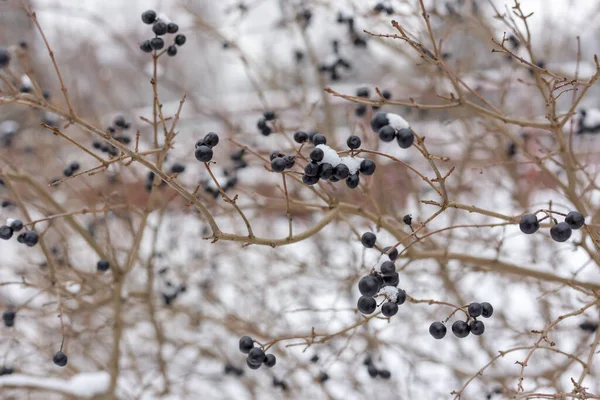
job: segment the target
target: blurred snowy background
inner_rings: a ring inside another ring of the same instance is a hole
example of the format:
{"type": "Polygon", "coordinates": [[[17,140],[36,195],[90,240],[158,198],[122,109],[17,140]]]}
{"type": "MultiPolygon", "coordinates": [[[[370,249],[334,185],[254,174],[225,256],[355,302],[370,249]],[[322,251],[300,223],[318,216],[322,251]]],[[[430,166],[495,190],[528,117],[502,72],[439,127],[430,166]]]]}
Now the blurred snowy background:
{"type": "MultiPolygon", "coordinates": [[[[411,213],[417,227],[439,208],[419,202],[440,199],[430,186],[399,163],[377,155],[377,172],[355,193],[342,184],[326,191],[327,197],[345,205],[333,222],[305,241],[275,248],[203,239],[211,233],[205,218],[168,187],[156,188],[138,253],[130,254],[150,197],[144,188],[148,170],[138,164],[115,163],[101,174],[81,176],[52,187],[47,186],[71,161],[79,161],[83,170],[97,166],[97,160],[39,125],[48,114],[16,104],[1,104],[0,121],[16,120],[20,128],[0,148],[3,175],[9,170],[32,221],[88,208],[104,211],[74,216],[75,224],[59,217],[36,224],[46,247],[25,248],[14,239],[0,242],[0,308],[17,310],[15,326],[0,328],[0,399],[409,399],[515,399],[519,378],[524,377],[522,398],[546,398],[557,393],[582,397],[581,386],[600,399],[600,369],[597,359],[599,308],[595,305],[555,326],[522,370],[522,363],[546,326],[560,316],[596,302],[600,287],[598,253],[591,235],[576,230],[568,243],[553,243],[546,231],[525,237],[514,222],[492,227],[473,226],[508,222],[489,213],[513,216],[547,207],[565,213],[577,207],[521,150],[512,155],[507,137],[535,137],[535,155],[541,159],[554,151],[541,130],[491,122],[463,107],[428,110],[385,104],[382,111],[400,113],[426,141],[430,153],[451,159],[441,163],[444,172],[457,167],[446,183],[451,201],[488,210],[488,215],[450,208],[430,223],[424,233],[462,224],[470,226],[441,232],[414,245],[396,261],[401,286],[411,298],[393,318],[374,317],[366,323],[356,308],[358,280],[379,260],[380,252],[360,246],[359,234],[372,229],[382,247],[395,244],[411,231],[401,219],[411,213]],[[428,300],[462,305],[487,301],[496,309],[482,337],[432,339],[427,330],[432,322],[446,319],[454,309],[428,300]],[[237,342],[245,334],[264,344],[272,341],[277,366],[250,371],[237,342]],[[122,264],[132,256],[132,269],[123,281],[95,270],[98,255],[72,225],[79,224],[98,247],[122,264]],[[390,379],[371,378],[363,361],[369,356],[378,369],[390,371],[390,379]],[[52,363],[52,356],[61,346],[62,337],[69,363],[63,370],[52,363]],[[16,179],[21,172],[39,183],[38,187],[16,179]]],[[[357,88],[369,87],[372,100],[380,100],[374,88],[390,90],[393,101],[440,104],[453,86],[402,40],[374,37],[364,33],[396,34],[389,21],[396,20],[419,42],[431,44],[417,0],[381,0],[392,12],[375,13],[372,0],[163,0],[38,0],[30,3],[54,53],[78,116],[104,131],[118,113],[131,120],[131,149],[140,131],[139,151],[153,149],[152,128],[142,118],[152,119],[152,60],[138,45],[152,36],[139,14],[151,8],[177,22],[187,41],[175,57],[159,59],[158,86],[164,115],[173,116],[186,93],[176,138],[163,170],[179,162],[187,167],[176,179],[190,191],[209,176],[193,155],[193,144],[211,130],[222,136],[213,160],[222,185],[235,162],[229,156],[242,144],[266,158],[272,150],[292,151],[291,134],[298,129],[325,133],[331,146],[343,151],[349,133],[361,136],[365,148],[395,156],[430,177],[435,176],[419,152],[380,142],[369,126],[370,106],[364,116],[356,116],[356,104],[324,92],[325,87],[354,97],[357,88]],[[288,135],[260,136],[255,123],[265,109],[275,110],[288,135]],[[340,58],[351,64],[334,79],[319,68],[340,58]],[[338,19],[354,19],[354,30],[338,19]]],[[[528,67],[490,49],[511,31],[496,17],[490,2],[474,0],[426,0],[435,37],[442,38],[446,64],[483,97],[517,120],[543,120],[546,107],[528,67]]],[[[538,65],[569,79],[589,80],[596,71],[593,58],[600,47],[600,3],[574,0],[523,0],[538,65]]],[[[264,160],[247,154],[248,167],[237,172],[238,185],[228,192],[246,213],[257,236],[281,239],[289,233],[280,175],[267,171],[264,160]]],[[[30,60],[32,73],[52,102],[64,107],[60,85],[41,36],[17,0],[0,1],[0,45],[30,60]]],[[[573,135],[573,151],[588,165],[582,197],[589,225],[600,223],[597,183],[598,139],[593,135],[573,135]]],[[[294,181],[289,194],[300,204],[292,208],[295,234],[322,221],[330,206],[312,191],[294,181]]],[[[245,227],[231,206],[201,189],[199,198],[212,211],[222,231],[245,234],[245,227]]],[[[1,187],[1,217],[27,219],[10,189],[1,187]]],[[[57,123],[72,138],[91,150],[94,136],[59,119],[57,123]]],[[[600,106],[598,85],[593,85],[579,105],[588,111],[600,106]]],[[[567,112],[574,97],[568,92],[557,101],[558,112],[567,112]]],[[[493,0],[497,10],[511,14],[514,2],[493,0]]],[[[547,168],[561,179],[567,179],[560,163],[548,162],[547,168]]],[[[528,60],[524,46],[514,46],[514,52],[528,60]]]]}

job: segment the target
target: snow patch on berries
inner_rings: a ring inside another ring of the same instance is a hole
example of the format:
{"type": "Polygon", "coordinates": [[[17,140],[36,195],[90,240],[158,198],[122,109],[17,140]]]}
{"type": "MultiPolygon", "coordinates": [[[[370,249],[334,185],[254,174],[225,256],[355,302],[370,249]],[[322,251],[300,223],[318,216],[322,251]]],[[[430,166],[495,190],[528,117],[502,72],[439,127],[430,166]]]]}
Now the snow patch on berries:
{"type": "Polygon", "coordinates": [[[387,117],[389,121],[389,125],[396,129],[397,130],[410,128],[410,124],[403,118],[400,115],[392,113],[387,113],[387,117]]]}
{"type": "Polygon", "coordinates": [[[342,158],[340,158],[336,151],[327,145],[323,144],[321,144],[314,147],[323,150],[324,156],[321,162],[322,163],[327,163],[332,165],[332,167],[336,167],[338,164],[342,163],[342,158]]]}
{"type": "Polygon", "coordinates": [[[349,169],[350,174],[352,175],[356,174],[359,170],[361,164],[364,159],[359,157],[353,157],[347,156],[341,158],[341,163],[345,164],[349,169]]]}
{"type": "Polygon", "coordinates": [[[398,288],[397,288],[393,286],[384,286],[380,291],[379,293],[385,295],[389,298],[391,302],[395,302],[397,301],[398,293],[398,288]]]}

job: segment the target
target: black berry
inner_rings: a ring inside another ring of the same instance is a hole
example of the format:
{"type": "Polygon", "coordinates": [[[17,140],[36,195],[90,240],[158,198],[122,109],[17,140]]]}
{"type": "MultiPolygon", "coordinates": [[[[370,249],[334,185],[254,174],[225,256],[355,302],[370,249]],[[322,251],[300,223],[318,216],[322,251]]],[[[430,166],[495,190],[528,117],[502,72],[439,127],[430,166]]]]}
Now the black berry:
{"type": "Polygon", "coordinates": [[[239,341],[239,350],[243,353],[247,355],[254,346],[254,343],[251,337],[247,336],[243,336],[239,341]]]}
{"type": "Polygon", "coordinates": [[[558,242],[564,242],[570,238],[572,233],[572,230],[567,222],[561,222],[551,227],[550,232],[552,239],[558,242]]]}
{"type": "Polygon", "coordinates": [[[145,24],[151,24],[155,22],[156,20],[157,15],[155,11],[153,10],[148,10],[144,12],[143,12],[141,16],[142,20],[145,24]]]}
{"type": "Polygon", "coordinates": [[[204,145],[200,145],[202,146],[197,147],[195,151],[195,156],[197,160],[201,162],[206,162],[204,163],[211,161],[213,155],[213,151],[211,147],[204,145]]]}
{"type": "Polygon", "coordinates": [[[539,222],[536,216],[532,214],[526,214],[524,215],[523,215],[519,223],[520,230],[524,233],[527,234],[532,234],[536,232],[539,228],[540,227],[539,222]]]}
{"type": "Polygon", "coordinates": [[[177,53],[177,47],[174,45],[170,45],[167,49],[167,55],[171,57],[175,56],[177,53]]]}
{"type": "Polygon", "coordinates": [[[388,125],[387,125],[378,130],[378,134],[380,139],[385,142],[392,142],[396,136],[396,131],[392,126],[388,125]]]}
{"type": "Polygon", "coordinates": [[[97,270],[101,272],[104,272],[107,271],[110,267],[109,261],[102,259],[97,262],[97,270]]]}
{"type": "Polygon", "coordinates": [[[367,106],[362,104],[360,105],[358,105],[355,110],[355,115],[359,117],[361,117],[365,115],[367,111],[367,106]]]}
{"type": "Polygon", "coordinates": [[[14,310],[6,310],[5,312],[4,310],[2,317],[4,324],[6,327],[10,327],[14,326],[14,322],[15,320],[16,314],[14,310]]]}
{"type": "Polygon", "coordinates": [[[386,276],[390,276],[394,274],[396,270],[394,263],[390,261],[385,261],[380,267],[382,275],[386,276]]]}
{"type": "Polygon", "coordinates": [[[158,20],[160,21],[155,22],[152,28],[153,32],[157,35],[159,36],[164,35],[168,32],[168,26],[165,22],[158,20]]]}
{"type": "Polygon", "coordinates": [[[447,329],[445,325],[440,322],[434,322],[430,325],[429,330],[429,332],[432,337],[436,339],[441,339],[446,336],[447,329]]]}
{"type": "Polygon", "coordinates": [[[155,37],[150,40],[150,44],[153,50],[159,50],[162,49],[164,46],[164,40],[161,38],[155,37]]]}
{"type": "Polygon", "coordinates": [[[66,366],[68,359],[67,355],[61,351],[57,351],[53,357],[53,363],[58,366],[62,367],[66,366]]]}
{"type": "Polygon", "coordinates": [[[482,314],[481,314],[484,318],[488,318],[492,316],[494,310],[491,304],[487,302],[482,302],[484,303],[481,303],[482,310],[482,314]]]}
{"type": "Polygon", "coordinates": [[[378,371],[374,365],[373,364],[369,364],[367,368],[367,371],[369,375],[373,378],[377,377],[378,373],[378,371]]]}
{"type": "Polygon", "coordinates": [[[411,147],[414,142],[414,135],[410,129],[406,128],[399,130],[397,136],[397,142],[400,147],[404,149],[411,147]]]}
{"type": "Polygon", "coordinates": [[[359,169],[360,173],[366,176],[370,176],[371,175],[375,172],[376,168],[376,163],[371,160],[366,159],[361,162],[359,169]]]}
{"type": "Polygon", "coordinates": [[[36,231],[28,231],[21,234],[23,238],[23,243],[27,245],[29,247],[33,247],[38,243],[39,237],[36,231]]]}
{"type": "Polygon", "coordinates": [[[246,361],[247,366],[252,369],[255,370],[259,369],[261,365],[262,364],[252,364],[248,358],[246,361]]]}
{"type": "Polygon", "coordinates": [[[353,150],[358,149],[361,145],[361,138],[355,135],[352,135],[348,137],[347,142],[348,147],[353,150]]]}
{"type": "Polygon", "coordinates": [[[265,360],[266,356],[263,350],[257,347],[253,347],[249,352],[248,355],[248,359],[247,357],[248,363],[249,363],[253,365],[258,365],[262,364],[265,360]]]}
{"type": "Polygon", "coordinates": [[[470,332],[470,328],[468,324],[466,322],[462,321],[457,321],[453,323],[452,327],[452,331],[454,335],[460,338],[464,338],[468,336],[470,332]]]}
{"type": "Polygon", "coordinates": [[[181,173],[185,171],[185,165],[178,163],[174,163],[171,167],[171,172],[174,173],[181,173]]]}
{"type": "Polygon", "coordinates": [[[350,174],[346,179],[346,184],[348,188],[353,189],[357,188],[360,182],[360,178],[359,178],[358,174],[350,174]]]}
{"type": "Polygon", "coordinates": [[[339,163],[334,169],[334,175],[337,179],[341,180],[346,178],[349,176],[350,172],[348,166],[342,163],[339,163]]]}
{"type": "Polygon", "coordinates": [[[364,314],[372,314],[375,310],[377,306],[376,300],[374,298],[365,296],[361,296],[358,301],[357,303],[357,307],[360,312],[364,314]]]}
{"type": "Polygon", "coordinates": [[[305,174],[302,176],[302,180],[304,184],[309,185],[314,185],[319,182],[319,177],[317,176],[309,176],[305,174]]]}
{"type": "Polygon", "coordinates": [[[216,146],[219,142],[219,135],[213,132],[209,132],[204,138],[203,140],[205,145],[211,147],[211,148],[216,146]]]}
{"type": "Polygon", "coordinates": [[[396,304],[401,305],[406,301],[406,294],[404,290],[400,289],[398,289],[397,295],[396,304]]]}
{"type": "Polygon", "coordinates": [[[385,126],[389,125],[389,120],[387,116],[387,113],[379,112],[375,114],[374,114],[370,122],[372,130],[375,132],[379,132],[380,129],[385,126]]]}
{"type": "Polygon", "coordinates": [[[171,23],[173,22],[167,24],[167,31],[169,34],[173,34],[177,32],[179,30],[179,26],[175,23],[171,23]]]}
{"type": "Polygon", "coordinates": [[[181,46],[185,44],[186,42],[186,36],[182,34],[178,34],[175,38],[174,42],[175,42],[176,45],[181,46]]]}
{"type": "Polygon", "coordinates": [[[390,379],[391,377],[391,372],[388,370],[379,370],[378,372],[379,376],[383,379],[390,379]]]}
{"type": "Polygon", "coordinates": [[[306,132],[302,131],[298,131],[294,133],[294,140],[298,143],[300,144],[306,142],[308,139],[308,135],[306,132]]]}
{"type": "Polygon", "coordinates": [[[403,222],[407,225],[412,225],[412,216],[407,214],[403,218],[403,222]]]}
{"type": "Polygon", "coordinates": [[[565,222],[569,225],[571,229],[579,229],[584,225],[585,221],[585,217],[580,212],[576,211],[573,211],[569,212],[565,219],[565,222]]]}
{"type": "Polygon", "coordinates": [[[485,330],[485,326],[483,322],[481,321],[473,320],[475,321],[471,321],[469,326],[472,334],[475,335],[479,336],[483,334],[485,330]]]}
{"type": "Polygon", "coordinates": [[[153,50],[150,40],[144,40],[144,41],[140,43],[140,49],[145,52],[148,53],[152,52],[153,50]]]}
{"type": "Polygon", "coordinates": [[[369,91],[370,90],[366,87],[362,87],[362,88],[357,89],[356,96],[359,97],[368,98],[370,94],[369,91]]]}
{"type": "Polygon", "coordinates": [[[316,148],[312,150],[310,154],[310,159],[315,162],[319,162],[323,160],[324,156],[324,154],[323,150],[319,148],[316,148]]]}
{"type": "MultiPolygon", "coordinates": [[[[399,253],[397,248],[394,248],[388,255],[391,261],[395,261],[397,258],[399,253]]],[[[391,249],[393,248],[390,246],[383,248],[383,253],[387,253],[391,249]]]]}
{"type": "Polygon", "coordinates": [[[9,65],[11,58],[11,56],[7,49],[0,47],[0,68],[3,68],[9,65]]]}
{"type": "Polygon", "coordinates": [[[304,171],[305,175],[308,176],[317,177],[318,180],[319,166],[320,165],[316,163],[316,162],[310,162],[305,166],[304,171]]]}
{"type": "Polygon", "coordinates": [[[398,311],[398,305],[394,302],[387,302],[382,305],[381,310],[383,315],[387,317],[391,317],[395,315],[398,311]]]}
{"type": "Polygon", "coordinates": [[[276,362],[276,357],[272,354],[267,354],[265,357],[264,363],[267,367],[271,368],[271,367],[275,366],[276,362]]]}
{"type": "Polygon", "coordinates": [[[13,235],[13,229],[9,226],[5,225],[1,225],[3,226],[0,226],[0,239],[7,240],[9,240],[13,235]]]}
{"type": "Polygon", "coordinates": [[[334,172],[334,169],[332,165],[328,163],[323,163],[319,165],[319,176],[323,179],[329,179],[333,176],[334,172]]]}
{"type": "Polygon", "coordinates": [[[24,225],[22,221],[18,220],[13,220],[10,225],[10,228],[15,232],[17,232],[23,229],[24,225]]]}
{"type": "Polygon", "coordinates": [[[275,157],[271,162],[271,167],[274,172],[283,172],[286,168],[287,164],[285,160],[284,159],[280,157],[275,157]]]}
{"type": "Polygon", "coordinates": [[[325,136],[319,133],[316,133],[312,138],[312,143],[316,146],[321,144],[325,145],[327,141],[325,136]]]}
{"type": "Polygon", "coordinates": [[[368,275],[360,279],[358,286],[360,293],[364,296],[368,296],[372,297],[379,291],[380,287],[380,283],[377,278],[373,275],[368,275]]]}
{"type": "Polygon", "coordinates": [[[482,307],[480,303],[470,303],[468,307],[468,313],[471,317],[475,318],[480,316],[482,313],[482,307]]]}
{"type": "Polygon", "coordinates": [[[361,242],[364,247],[369,248],[373,248],[376,242],[376,236],[374,233],[370,232],[365,232],[361,237],[361,242]]]}
{"type": "Polygon", "coordinates": [[[267,110],[263,112],[263,115],[266,120],[269,121],[275,120],[276,118],[275,112],[271,110],[267,110]]]}
{"type": "Polygon", "coordinates": [[[399,282],[399,275],[398,273],[394,273],[388,276],[383,276],[384,287],[385,286],[397,286],[399,282]]]}

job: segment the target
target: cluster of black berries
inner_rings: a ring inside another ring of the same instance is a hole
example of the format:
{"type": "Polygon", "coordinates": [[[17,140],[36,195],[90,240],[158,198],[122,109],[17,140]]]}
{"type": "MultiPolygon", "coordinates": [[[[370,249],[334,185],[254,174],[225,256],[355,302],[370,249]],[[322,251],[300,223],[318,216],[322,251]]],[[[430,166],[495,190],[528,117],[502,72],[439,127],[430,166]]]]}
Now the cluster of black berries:
{"type": "MultiPolygon", "coordinates": [[[[339,157],[336,151],[327,146],[325,136],[319,133],[312,135],[312,143],[316,146],[309,155],[310,161],[305,167],[302,179],[305,184],[312,185],[318,183],[319,179],[328,180],[332,182],[337,182],[345,179],[347,186],[351,189],[357,188],[360,182],[359,173],[368,176],[372,175],[375,171],[376,167],[375,163],[371,160],[351,156],[347,157],[339,157]]],[[[352,135],[347,140],[348,147],[352,150],[358,149],[361,145],[361,140],[358,136],[352,135]]],[[[305,132],[299,131],[294,134],[295,142],[302,143],[309,140],[309,136],[305,132]]]]}
{"type": "MultiPolygon", "coordinates": [[[[18,232],[23,229],[24,225],[22,221],[18,220],[11,220],[13,219],[7,221],[7,224],[0,226],[0,239],[9,240],[13,236],[14,232],[18,232]]],[[[17,241],[26,245],[29,247],[34,247],[38,243],[39,239],[38,233],[32,230],[31,230],[20,233],[17,237],[17,241]]]]}
{"type": "Polygon", "coordinates": [[[219,142],[219,136],[213,132],[209,132],[204,138],[197,141],[195,145],[195,156],[198,161],[206,163],[211,161],[213,156],[213,149],[219,142]]]}
{"type": "Polygon", "coordinates": [[[5,327],[13,327],[15,321],[16,313],[13,309],[8,309],[3,312],[2,317],[5,327]]]}
{"type": "Polygon", "coordinates": [[[68,166],[63,169],[63,175],[66,177],[70,177],[81,168],[79,162],[75,161],[73,161],[68,166]]]}
{"type": "Polygon", "coordinates": [[[339,42],[335,39],[332,43],[333,49],[333,53],[329,60],[322,64],[319,69],[321,73],[329,73],[331,81],[338,81],[341,77],[339,71],[340,68],[347,70],[353,69],[352,68],[351,64],[345,59],[340,56],[339,51],[339,42]]]}
{"type": "Polygon", "coordinates": [[[383,2],[379,2],[374,6],[373,11],[378,14],[386,11],[387,15],[391,15],[394,13],[394,9],[388,4],[387,5],[383,2]]]}
{"type": "Polygon", "coordinates": [[[254,342],[252,338],[248,336],[243,336],[239,342],[239,350],[243,353],[248,355],[246,362],[248,367],[254,370],[258,369],[264,363],[268,368],[275,366],[276,362],[276,357],[272,354],[265,354],[263,350],[258,347],[254,347],[254,342]]]}
{"type": "Polygon", "coordinates": [[[286,169],[290,169],[294,166],[295,162],[295,156],[291,155],[284,155],[278,151],[274,151],[270,153],[271,167],[274,172],[282,172],[286,169]]]}
{"type": "MultiPolygon", "coordinates": [[[[406,293],[401,289],[397,288],[399,281],[399,275],[396,271],[395,262],[399,254],[396,248],[387,247],[383,249],[383,254],[376,266],[374,267],[369,275],[365,276],[359,281],[358,286],[360,292],[362,296],[358,299],[357,306],[358,310],[364,314],[371,314],[377,309],[377,302],[374,297],[381,296],[385,297],[385,302],[381,306],[381,311],[384,316],[391,317],[395,315],[398,311],[398,306],[403,304],[406,300],[406,293]]],[[[365,232],[361,238],[361,243],[367,248],[374,248],[376,241],[376,235],[371,232],[365,232]]]]}
{"type": "Polygon", "coordinates": [[[68,359],[67,355],[62,351],[58,351],[54,354],[53,359],[53,363],[58,366],[63,367],[67,365],[68,359]]]}
{"type": "MultiPolygon", "coordinates": [[[[585,218],[579,211],[572,211],[567,214],[564,222],[556,223],[550,230],[550,232],[552,239],[558,242],[565,242],[571,237],[573,229],[580,229],[585,223],[585,218]]],[[[539,221],[535,214],[524,214],[519,223],[520,230],[526,234],[534,234],[540,227],[539,221]]]]}
{"type": "Polygon", "coordinates": [[[126,145],[131,142],[131,137],[127,135],[123,132],[131,129],[131,122],[126,121],[125,117],[122,115],[117,115],[114,120],[112,125],[107,128],[108,131],[112,138],[126,145]]]}
{"type": "Polygon", "coordinates": [[[379,369],[375,366],[371,356],[367,356],[363,362],[363,366],[364,365],[367,367],[367,371],[369,375],[373,378],[380,377],[383,379],[390,379],[391,375],[390,371],[386,369],[379,369]]]}
{"type": "MultiPolygon", "coordinates": [[[[366,86],[361,88],[357,89],[356,96],[359,97],[368,99],[370,96],[370,91],[366,86]]],[[[364,116],[367,112],[367,106],[363,104],[359,104],[355,110],[356,116],[360,117],[364,116]]],[[[384,90],[380,93],[386,100],[390,100],[392,96],[390,90],[384,90]]],[[[372,110],[377,110],[381,107],[377,106],[372,106],[372,110]]],[[[375,99],[378,100],[380,99],[375,99]]]]}
{"type": "MultiPolygon", "coordinates": [[[[152,39],[144,40],[140,45],[140,49],[145,52],[149,53],[155,50],[161,50],[165,45],[165,41],[160,37],[167,34],[174,34],[178,32],[179,27],[176,23],[164,21],[157,17],[156,11],[148,10],[141,14],[142,21],[146,24],[152,25],[152,30],[156,36],[152,39]]],[[[182,34],[177,34],[172,45],[168,46],[167,53],[170,56],[175,56],[178,50],[176,46],[182,46],[186,41],[186,36],[182,34]]]]}
{"type": "Polygon", "coordinates": [[[273,127],[269,124],[276,119],[276,115],[274,111],[270,110],[263,111],[263,116],[259,119],[257,123],[257,127],[261,134],[265,136],[269,136],[273,131],[273,127]]]}
{"type": "Polygon", "coordinates": [[[354,46],[357,47],[366,47],[367,43],[365,39],[358,33],[355,27],[355,22],[354,18],[350,16],[346,17],[340,12],[338,12],[337,23],[342,24],[347,24],[350,37],[354,46]]]}
{"type": "Polygon", "coordinates": [[[380,139],[385,142],[391,142],[395,139],[401,148],[406,149],[412,146],[415,138],[409,124],[399,115],[391,113],[378,112],[371,118],[371,127],[374,132],[378,133],[380,139]]]}
{"type": "Polygon", "coordinates": [[[103,152],[103,153],[107,153],[111,156],[115,157],[119,154],[119,150],[116,147],[109,143],[103,142],[99,140],[94,140],[92,144],[93,147],[103,152]]]}
{"type": "MultiPolygon", "coordinates": [[[[158,278],[159,288],[163,302],[164,306],[170,306],[179,296],[179,295],[187,292],[187,285],[184,283],[176,283],[175,281],[177,278],[169,267],[162,267],[158,272],[158,278]]],[[[158,253],[156,257],[162,257],[162,253],[158,253]]]]}
{"type": "MultiPolygon", "coordinates": [[[[485,330],[485,325],[481,320],[477,320],[478,317],[489,318],[492,316],[494,310],[491,304],[487,302],[481,303],[472,303],[468,305],[467,310],[469,317],[466,322],[461,320],[453,322],[452,329],[453,334],[459,338],[465,338],[471,333],[478,336],[483,334],[485,330]],[[470,323],[468,319],[472,319],[470,323]]],[[[442,339],[446,334],[447,330],[444,323],[435,321],[429,326],[429,333],[436,339],[442,339]]]]}

